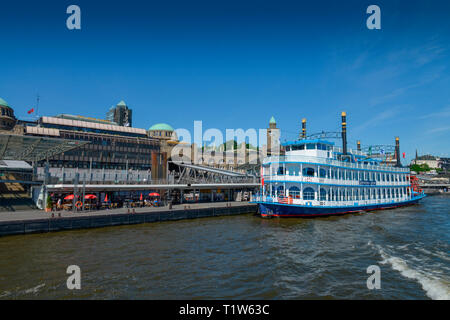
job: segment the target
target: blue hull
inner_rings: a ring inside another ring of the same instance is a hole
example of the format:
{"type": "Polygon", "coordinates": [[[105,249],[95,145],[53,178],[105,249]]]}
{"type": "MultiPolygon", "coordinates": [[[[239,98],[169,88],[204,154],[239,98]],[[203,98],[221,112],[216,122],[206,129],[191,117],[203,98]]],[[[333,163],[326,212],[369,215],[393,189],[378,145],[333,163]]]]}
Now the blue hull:
{"type": "Polygon", "coordinates": [[[320,207],[306,206],[288,204],[259,202],[254,202],[259,204],[259,213],[264,217],[312,217],[323,216],[338,215],[350,213],[355,213],[363,211],[390,209],[410,205],[416,204],[426,195],[419,195],[407,201],[394,203],[386,203],[374,205],[368,205],[340,207],[324,206],[320,207]]]}

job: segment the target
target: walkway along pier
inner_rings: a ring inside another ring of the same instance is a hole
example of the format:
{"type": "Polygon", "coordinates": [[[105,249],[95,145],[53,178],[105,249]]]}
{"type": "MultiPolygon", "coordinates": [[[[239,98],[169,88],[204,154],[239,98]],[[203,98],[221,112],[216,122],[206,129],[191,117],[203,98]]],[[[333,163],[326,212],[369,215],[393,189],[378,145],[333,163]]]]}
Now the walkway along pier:
{"type": "Polygon", "coordinates": [[[247,202],[219,202],[214,203],[204,203],[196,204],[174,205],[171,210],[168,206],[164,207],[141,208],[129,209],[124,208],[91,212],[60,212],[46,213],[39,210],[26,211],[0,214],[0,236],[15,235],[70,230],[137,224],[199,218],[242,214],[251,213],[256,213],[257,208],[256,204],[251,204],[247,202]]]}

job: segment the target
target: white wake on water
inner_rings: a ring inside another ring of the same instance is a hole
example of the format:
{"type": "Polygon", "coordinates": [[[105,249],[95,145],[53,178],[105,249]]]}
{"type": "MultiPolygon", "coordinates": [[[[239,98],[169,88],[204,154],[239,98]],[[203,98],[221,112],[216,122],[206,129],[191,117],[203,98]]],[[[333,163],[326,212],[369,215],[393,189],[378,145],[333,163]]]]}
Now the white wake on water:
{"type": "MultiPolygon", "coordinates": [[[[401,275],[407,278],[415,280],[420,283],[427,296],[434,300],[450,300],[450,290],[449,281],[444,280],[439,278],[434,275],[423,270],[416,270],[409,266],[405,260],[396,256],[392,256],[385,252],[381,246],[375,245],[376,248],[384,260],[380,263],[385,264],[389,263],[393,270],[399,271],[401,275]]],[[[368,245],[374,247],[374,245],[369,241],[368,245]]]]}

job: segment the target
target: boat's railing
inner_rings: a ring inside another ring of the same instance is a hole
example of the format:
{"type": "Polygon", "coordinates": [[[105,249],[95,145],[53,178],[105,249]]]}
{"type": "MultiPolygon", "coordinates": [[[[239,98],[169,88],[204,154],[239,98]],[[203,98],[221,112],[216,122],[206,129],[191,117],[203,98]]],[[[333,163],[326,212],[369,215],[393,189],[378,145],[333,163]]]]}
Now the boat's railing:
{"type": "Polygon", "coordinates": [[[342,200],[328,200],[320,199],[322,200],[313,199],[315,200],[303,199],[296,199],[289,197],[282,197],[262,195],[252,195],[251,201],[256,202],[261,202],[265,203],[302,205],[321,206],[349,206],[349,207],[357,205],[361,206],[364,205],[370,205],[390,203],[395,203],[407,201],[411,199],[411,196],[406,195],[393,198],[385,199],[364,199],[342,200]]]}
{"type": "Polygon", "coordinates": [[[352,169],[362,169],[378,171],[403,172],[405,173],[409,172],[409,168],[400,168],[389,166],[372,165],[368,165],[361,163],[352,163],[331,159],[327,158],[315,157],[300,155],[287,155],[283,156],[274,156],[268,157],[264,159],[263,164],[283,162],[300,162],[321,164],[337,166],[352,169]]]}

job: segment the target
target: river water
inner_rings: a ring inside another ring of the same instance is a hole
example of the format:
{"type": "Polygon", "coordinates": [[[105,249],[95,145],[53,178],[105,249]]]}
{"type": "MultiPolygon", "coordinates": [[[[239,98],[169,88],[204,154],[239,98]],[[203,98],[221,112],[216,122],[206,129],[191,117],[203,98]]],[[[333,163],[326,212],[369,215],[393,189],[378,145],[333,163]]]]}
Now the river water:
{"type": "Polygon", "coordinates": [[[310,219],[263,219],[252,214],[106,228],[0,238],[0,299],[242,299],[450,299],[450,196],[432,196],[423,200],[420,205],[396,209],[335,217],[310,219]],[[68,290],[66,284],[67,277],[66,270],[69,265],[78,265],[81,270],[81,290],[68,290]],[[367,268],[372,264],[380,267],[381,289],[367,289],[367,268]]]}

